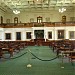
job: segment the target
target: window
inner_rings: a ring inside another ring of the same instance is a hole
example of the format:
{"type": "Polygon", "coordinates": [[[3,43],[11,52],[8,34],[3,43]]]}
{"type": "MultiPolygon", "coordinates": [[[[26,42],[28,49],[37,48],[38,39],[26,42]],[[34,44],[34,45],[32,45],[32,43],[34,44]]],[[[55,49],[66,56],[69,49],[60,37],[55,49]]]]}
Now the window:
{"type": "Polygon", "coordinates": [[[58,39],[64,39],[64,30],[58,30],[58,39]]]}
{"type": "Polygon", "coordinates": [[[70,21],[73,22],[75,22],[75,17],[70,17],[70,21]]]}
{"type": "Polygon", "coordinates": [[[31,17],[30,22],[34,22],[34,19],[32,18],[31,17]]]}
{"type": "Polygon", "coordinates": [[[5,33],[5,38],[6,40],[10,40],[11,38],[11,33],[5,33]]]}
{"type": "Polygon", "coordinates": [[[46,19],[46,22],[50,22],[50,18],[48,16],[46,19]]]}
{"type": "Polygon", "coordinates": [[[40,17],[37,17],[37,23],[41,23],[42,21],[42,17],[38,16],[40,17]]]}
{"type": "Polygon", "coordinates": [[[31,39],[31,32],[26,32],[26,39],[31,39]]]}
{"type": "Polygon", "coordinates": [[[3,17],[1,15],[1,25],[3,22],[3,17]]]}
{"type": "Polygon", "coordinates": [[[18,17],[15,17],[14,19],[14,23],[18,23],[18,17]]]}
{"type": "Polygon", "coordinates": [[[6,23],[10,23],[10,19],[8,19],[7,18],[6,23]]]}
{"type": "Polygon", "coordinates": [[[21,32],[16,32],[16,40],[21,40],[21,32]]]}
{"type": "Polygon", "coordinates": [[[69,39],[75,39],[75,31],[69,31],[69,39]]]}
{"type": "Polygon", "coordinates": [[[48,32],[48,39],[52,39],[52,32],[48,32]]]}

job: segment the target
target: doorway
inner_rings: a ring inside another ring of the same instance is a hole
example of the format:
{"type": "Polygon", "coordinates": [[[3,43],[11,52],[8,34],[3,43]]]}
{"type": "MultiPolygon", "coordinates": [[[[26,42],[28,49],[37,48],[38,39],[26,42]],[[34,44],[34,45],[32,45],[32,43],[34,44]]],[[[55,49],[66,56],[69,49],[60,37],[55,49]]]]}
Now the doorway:
{"type": "Polygon", "coordinates": [[[35,35],[35,39],[44,39],[44,30],[35,30],[34,33],[35,35]]]}
{"type": "Polygon", "coordinates": [[[16,32],[16,40],[21,40],[21,32],[16,32]]]}
{"type": "Polygon", "coordinates": [[[42,17],[38,16],[40,17],[37,17],[37,23],[41,23],[42,21],[42,17]]]}

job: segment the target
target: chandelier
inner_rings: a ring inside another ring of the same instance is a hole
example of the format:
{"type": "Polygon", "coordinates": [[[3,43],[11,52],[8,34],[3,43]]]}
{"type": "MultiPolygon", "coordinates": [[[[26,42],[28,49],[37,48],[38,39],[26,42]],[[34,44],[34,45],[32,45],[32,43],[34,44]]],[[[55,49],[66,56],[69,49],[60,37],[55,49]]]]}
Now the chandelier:
{"type": "MultiPolygon", "coordinates": [[[[15,3],[14,6],[13,13],[15,14],[19,14],[21,12],[18,10],[17,3],[15,3]]],[[[12,4],[13,4],[13,3],[12,2],[12,4]]]]}
{"type": "Polygon", "coordinates": [[[64,3],[65,4],[63,0],[61,2],[61,7],[59,8],[59,12],[62,13],[66,11],[66,8],[63,7],[64,3]]]}
{"type": "Polygon", "coordinates": [[[21,12],[18,10],[13,10],[14,15],[15,14],[19,14],[21,12]]]}
{"type": "Polygon", "coordinates": [[[60,12],[62,13],[66,11],[66,8],[63,7],[59,9],[59,13],[60,12]]]}

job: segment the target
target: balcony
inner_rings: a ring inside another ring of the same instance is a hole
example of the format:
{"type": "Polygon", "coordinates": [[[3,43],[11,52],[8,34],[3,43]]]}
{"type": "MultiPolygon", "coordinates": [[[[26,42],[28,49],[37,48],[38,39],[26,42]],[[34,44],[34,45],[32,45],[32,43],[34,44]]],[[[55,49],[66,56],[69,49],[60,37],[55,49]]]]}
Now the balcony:
{"type": "Polygon", "coordinates": [[[68,22],[64,23],[60,22],[44,22],[40,23],[35,22],[31,23],[4,23],[0,24],[0,27],[3,28],[20,28],[33,27],[56,27],[69,26],[75,26],[75,22],[68,22]]]}

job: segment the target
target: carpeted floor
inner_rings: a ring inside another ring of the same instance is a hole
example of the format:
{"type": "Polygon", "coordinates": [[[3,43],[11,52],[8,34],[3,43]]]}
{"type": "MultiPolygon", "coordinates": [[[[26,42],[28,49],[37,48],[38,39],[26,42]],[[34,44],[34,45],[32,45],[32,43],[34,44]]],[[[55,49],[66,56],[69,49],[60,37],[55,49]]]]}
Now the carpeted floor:
{"type": "Polygon", "coordinates": [[[52,53],[54,52],[47,46],[30,46],[20,52],[16,54],[14,52],[14,54],[13,58],[9,59],[0,59],[0,75],[75,75],[75,68],[74,68],[75,66],[72,66],[72,65],[65,57],[64,62],[65,63],[62,63],[62,59],[60,58],[55,58],[56,56],[56,53],[52,53]],[[30,68],[26,66],[29,64],[33,65],[30,67],[30,68]],[[64,66],[64,68],[60,68],[63,66],[64,66]],[[54,59],[55,60],[50,60],[52,59],[54,58],[54,59]]]}

